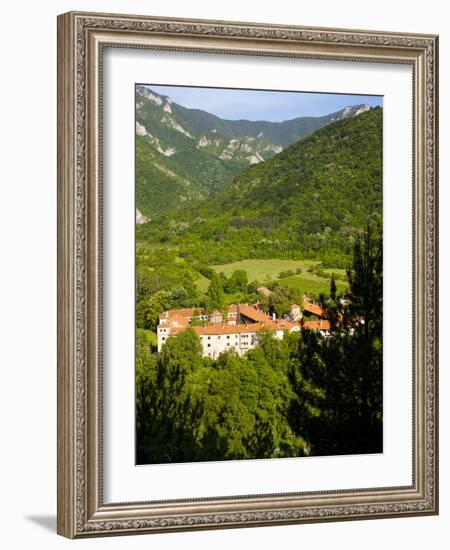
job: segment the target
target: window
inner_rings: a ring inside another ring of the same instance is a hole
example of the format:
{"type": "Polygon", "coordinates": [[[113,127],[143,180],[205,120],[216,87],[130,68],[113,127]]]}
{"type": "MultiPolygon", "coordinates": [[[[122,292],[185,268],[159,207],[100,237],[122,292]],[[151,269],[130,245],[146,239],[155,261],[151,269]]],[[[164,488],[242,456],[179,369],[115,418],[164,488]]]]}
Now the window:
{"type": "Polygon", "coordinates": [[[210,347],[211,347],[211,344],[209,342],[207,346],[210,347]]]}
{"type": "Polygon", "coordinates": [[[227,346],[230,346],[230,343],[227,343],[227,346]]]}
{"type": "Polygon", "coordinates": [[[227,335],[227,339],[230,339],[230,335],[227,335]]]}

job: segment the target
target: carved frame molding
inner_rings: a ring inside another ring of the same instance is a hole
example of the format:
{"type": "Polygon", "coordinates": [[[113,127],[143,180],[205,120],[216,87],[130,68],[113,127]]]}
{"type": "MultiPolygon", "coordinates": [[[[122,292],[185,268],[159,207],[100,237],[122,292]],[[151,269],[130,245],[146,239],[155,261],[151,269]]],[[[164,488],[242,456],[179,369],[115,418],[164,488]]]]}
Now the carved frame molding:
{"type": "Polygon", "coordinates": [[[437,54],[438,40],[436,36],[282,26],[248,23],[208,21],[70,12],[58,17],[58,533],[71,538],[77,537],[208,528],[216,528],[434,514],[438,513],[437,322],[437,238],[438,234],[437,153],[437,54]],[[101,180],[102,168],[101,135],[102,51],[105,46],[239,54],[337,59],[411,64],[413,68],[414,187],[414,318],[414,461],[413,486],[306,493],[135,503],[104,504],[102,497],[102,336],[102,251],[101,180]]]}

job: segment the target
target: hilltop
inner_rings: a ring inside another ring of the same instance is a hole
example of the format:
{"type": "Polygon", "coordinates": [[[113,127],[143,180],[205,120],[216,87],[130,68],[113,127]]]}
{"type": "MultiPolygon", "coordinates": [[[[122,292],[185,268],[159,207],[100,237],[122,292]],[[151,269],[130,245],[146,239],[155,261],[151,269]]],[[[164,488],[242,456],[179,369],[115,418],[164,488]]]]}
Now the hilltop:
{"type": "Polygon", "coordinates": [[[158,94],[147,86],[137,85],[136,90],[136,201],[138,210],[144,217],[138,217],[138,224],[158,213],[170,210],[177,206],[196,203],[201,200],[222,192],[236,176],[250,166],[259,164],[277,155],[287,147],[325,126],[338,120],[350,119],[368,111],[370,107],[366,105],[351,106],[323,117],[301,117],[281,122],[238,120],[225,120],[205,111],[186,108],[172,101],[169,97],[158,94]]]}
{"type": "Polygon", "coordinates": [[[267,160],[251,166],[237,174],[220,193],[193,205],[186,203],[185,207],[155,219],[155,223],[146,224],[138,228],[137,238],[156,243],[161,240],[180,251],[180,255],[186,258],[201,259],[210,264],[219,264],[249,258],[291,258],[339,256],[347,254],[351,247],[356,233],[362,229],[370,216],[381,216],[382,208],[382,108],[377,107],[353,117],[334,121],[267,160]]]}

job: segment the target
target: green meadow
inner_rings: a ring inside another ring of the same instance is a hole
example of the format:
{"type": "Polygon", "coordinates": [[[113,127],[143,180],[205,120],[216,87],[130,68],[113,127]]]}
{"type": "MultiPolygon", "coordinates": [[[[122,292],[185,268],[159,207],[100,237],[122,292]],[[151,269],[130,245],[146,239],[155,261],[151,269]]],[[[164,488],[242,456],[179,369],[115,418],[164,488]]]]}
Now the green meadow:
{"type": "MultiPolygon", "coordinates": [[[[221,265],[214,265],[210,267],[218,274],[222,273],[228,278],[237,270],[245,270],[249,281],[258,281],[262,286],[271,285],[276,282],[283,286],[307,295],[316,296],[329,293],[331,277],[333,273],[337,277],[336,284],[338,293],[347,290],[348,284],[345,279],[345,270],[337,268],[335,269],[329,268],[321,270],[325,276],[316,274],[312,271],[320,265],[320,260],[309,259],[305,260],[261,259],[249,259],[221,265]],[[279,277],[285,274],[292,271],[292,275],[279,277]]],[[[195,282],[198,289],[202,292],[206,291],[210,283],[209,279],[201,275],[195,282]]]]}

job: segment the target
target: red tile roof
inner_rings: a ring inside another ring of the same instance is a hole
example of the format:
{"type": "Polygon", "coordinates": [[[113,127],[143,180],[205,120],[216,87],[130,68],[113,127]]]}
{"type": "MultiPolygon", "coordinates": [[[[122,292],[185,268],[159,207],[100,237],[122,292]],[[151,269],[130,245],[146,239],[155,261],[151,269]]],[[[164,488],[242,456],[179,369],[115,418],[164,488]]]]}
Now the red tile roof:
{"type": "MultiPolygon", "coordinates": [[[[247,305],[242,306],[230,305],[229,312],[235,311],[239,310],[242,314],[255,322],[247,324],[230,324],[225,321],[216,323],[209,323],[203,326],[192,326],[191,328],[199,335],[237,334],[240,333],[255,333],[262,329],[266,329],[270,331],[290,331],[296,327],[300,327],[298,323],[294,323],[283,319],[274,320],[268,315],[261,311],[256,310],[255,308],[247,305]]],[[[170,310],[161,315],[159,319],[165,319],[165,322],[160,324],[158,328],[163,327],[168,329],[167,335],[175,335],[189,328],[190,324],[188,318],[192,316],[193,308],[188,309],[170,310]]],[[[211,318],[222,314],[218,311],[210,314],[211,318]]]]}
{"type": "Polygon", "coordinates": [[[308,301],[310,300],[304,299],[303,302],[303,310],[323,318],[326,318],[326,314],[324,309],[320,306],[311,302],[308,301]]]}
{"type": "Polygon", "coordinates": [[[282,320],[275,320],[271,321],[266,325],[272,327],[273,330],[292,330],[294,327],[299,326],[295,323],[284,319],[282,320]]]}
{"type": "Polygon", "coordinates": [[[189,326],[189,322],[187,318],[182,315],[176,314],[171,316],[163,326],[178,327],[178,326],[185,327],[189,326]]]}
{"type": "Polygon", "coordinates": [[[318,321],[305,321],[303,324],[303,328],[307,330],[321,330],[328,331],[331,329],[331,325],[329,321],[327,320],[320,320],[318,321]]]}
{"type": "MultiPolygon", "coordinates": [[[[232,325],[225,323],[214,323],[203,326],[194,326],[190,327],[200,336],[207,335],[237,334],[242,333],[256,333],[263,329],[271,331],[285,331],[290,330],[299,325],[285,320],[284,320],[270,321],[266,323],[259,322],[248,324],[240,324],[232,325]]],[[[169,326],[169,335],[175,335],[186,330],[187,326],[183,327],[175,327],[169,326]]]]}
{"type": "MultiPolygon", "coordinates": [[[[164,312],[158,317],[161,319],[168,319],[176,315],[180,315],[186,317],[186,318],[193,317],[195,312],[200,316],[206,315],[206,310],[202,306],[197,308],[189,308],[170,310],[164,312]]],[[[233,313],[237,311],[238,306],[234,304],[230,304],[228,308],[228,313],[233,313]]],[[[215,315],[221,312],[214,311],[209,315],[215,315]]]]}
{"type": "Polygon", "coordinates": [[[174,315],[178,315],[182,316],[186,318],[191,317],[195,314],[193,313],[196,312],[200,315],[204,315],[205,313],[204,308],[184,308],[186,309],[182,309],[170,310],[166,311],[159,316],[160,319],[167,319],[174,316],[174,315]]]}
{"type": "Polygon", "coordinates": [[[270,316],[263,312],[255,309],[255,308],[248,306],[240,306],[239,310],[241,314],[257,322],[261,322],[265,323],[273,320],[270,316]]]}

